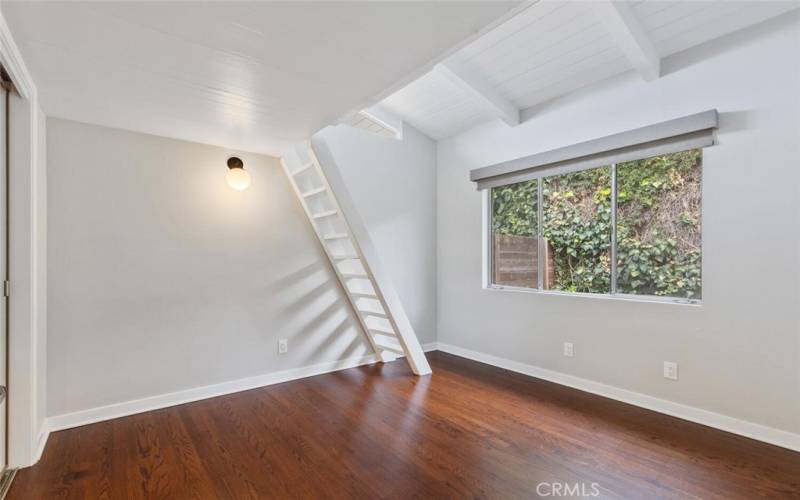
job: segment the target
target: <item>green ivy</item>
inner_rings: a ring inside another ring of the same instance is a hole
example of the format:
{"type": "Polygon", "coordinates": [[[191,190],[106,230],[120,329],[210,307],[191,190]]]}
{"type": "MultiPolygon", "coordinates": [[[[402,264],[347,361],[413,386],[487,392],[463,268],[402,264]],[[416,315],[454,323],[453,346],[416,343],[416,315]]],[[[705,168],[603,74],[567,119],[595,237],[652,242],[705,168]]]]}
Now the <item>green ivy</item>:
{"type": "Polygon", "coordinates": [[[525,236],[534,236],[538,233],[537,214],[538,189],[536,180],[524,182],[492,189],[493,209],[493,231],[498,234],[525,236]]]}

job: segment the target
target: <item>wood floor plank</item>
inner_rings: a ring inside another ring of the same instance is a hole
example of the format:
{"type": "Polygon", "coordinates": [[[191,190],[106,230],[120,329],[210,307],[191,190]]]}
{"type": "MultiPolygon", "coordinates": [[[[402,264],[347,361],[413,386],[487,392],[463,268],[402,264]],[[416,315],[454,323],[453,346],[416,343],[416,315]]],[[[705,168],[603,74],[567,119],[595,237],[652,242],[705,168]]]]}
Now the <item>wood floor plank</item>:
{"type": "Polygon", "coordinates": [[[534,498],[539,484],[565,484],[600,498],[800,498],[800,453],[766,444],[565,387],[443,353],[429,353],[433,376],[414,377],[403,362],[365,366],[53,433],[38,465],[19,471],[8,499],[293,498],[534,498]]]}

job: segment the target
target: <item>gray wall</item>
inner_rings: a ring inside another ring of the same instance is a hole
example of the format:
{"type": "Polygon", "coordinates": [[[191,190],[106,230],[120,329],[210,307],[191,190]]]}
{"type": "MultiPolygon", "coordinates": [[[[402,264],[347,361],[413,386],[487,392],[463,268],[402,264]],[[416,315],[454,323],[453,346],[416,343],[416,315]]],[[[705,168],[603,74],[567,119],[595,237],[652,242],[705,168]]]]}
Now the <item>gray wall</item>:
{"type": "Polygon", "coordinates": [[[577,376],[788,431],[800,433],[800,221],[800,180],[798,131],[800,127],[800,67],[797,60],[800,35],[798,17],[795,13],[666,60],[663,78],[645,84],[634,75],[616,79],[596,88],[524,113],[530,120],[513,129],[493,122],[438,144],[438,335],[441,342],[577,376]],[[481,196],[469,180],[470,169],[717,107],[722,112],[717,145],[705,150],[703,180],[703,303],[700,307],[483,290],[481,286],[481,196]],[[662,378],[663,360],[680,362],[680,380],[676,382],[662,378]],[[575,342],[575,358],[561,356],[562,342],[575,342]]]}
{"type": "Polygon", "coordinates": [[[358,209],[386,270],[390,275],[408,316],[421,343],[436,341],[436,143],[410,126],[404,126],[403,141],[380,137],[372,133],[349,126],[341,125],[324,129],[319,135],[328,145],[335,159],[354,204],[358,209]]]}
{"type": "Polygon", "coordinates": [[[55,415],[317,363],[362,356],[370,352],[349,311],[313,233],[276,159],[252,154],[240,154],[254,182],[246,192],[234,192],[225,184],[225,161],[231,150],[50,118],[47,123],[48,191],[48,316],[47,361],[48,415],[55,415]],[[277,339],[289,338],[290,353],[277,355],[277,339]]]}

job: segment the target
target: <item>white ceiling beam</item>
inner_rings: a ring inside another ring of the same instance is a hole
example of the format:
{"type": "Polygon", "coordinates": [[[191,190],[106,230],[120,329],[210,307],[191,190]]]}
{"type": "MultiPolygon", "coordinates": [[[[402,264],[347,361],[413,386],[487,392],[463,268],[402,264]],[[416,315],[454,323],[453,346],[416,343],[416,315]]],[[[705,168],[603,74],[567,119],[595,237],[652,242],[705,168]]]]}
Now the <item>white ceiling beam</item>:
{"type": "Polygon", "coordinates": [[[485,81],[477,75],[468,72],[449,63],[442,63],[435,66],[434,70],[454,85],[458,87],[476,101],[489,112],[510,126],[514,126],[520,124],[520,110],[511,102],[485,81]]]}
{"type": "Polygon", "coordinates": [[[594,11],[612,38],[644,80],[649,81],[656,79],[660,76],[660,57],[641,24],[628,4],[620,1],[604,0],[590,2],[594,11]]]}

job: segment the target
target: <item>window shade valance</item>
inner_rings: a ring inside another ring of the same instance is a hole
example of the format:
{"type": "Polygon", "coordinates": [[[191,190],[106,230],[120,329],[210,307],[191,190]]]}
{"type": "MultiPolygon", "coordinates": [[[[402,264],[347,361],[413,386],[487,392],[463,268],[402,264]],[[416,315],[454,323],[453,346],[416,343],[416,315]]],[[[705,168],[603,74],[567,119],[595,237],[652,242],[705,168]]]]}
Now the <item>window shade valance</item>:
{"type": "Polygon", "coordinates": [[[540,177],[586,169],[686,150],[710,146],[714,143],[713,131],[718,125],[718,113],[715,109],[596,139],[473,170],[470,173],[470,179],[476,183],[479,190],[520,182],[540,177]]]}

